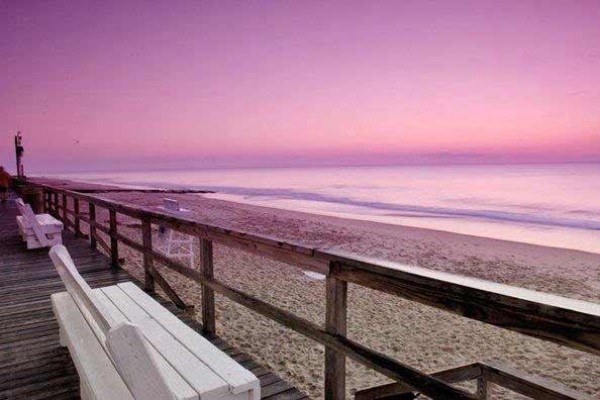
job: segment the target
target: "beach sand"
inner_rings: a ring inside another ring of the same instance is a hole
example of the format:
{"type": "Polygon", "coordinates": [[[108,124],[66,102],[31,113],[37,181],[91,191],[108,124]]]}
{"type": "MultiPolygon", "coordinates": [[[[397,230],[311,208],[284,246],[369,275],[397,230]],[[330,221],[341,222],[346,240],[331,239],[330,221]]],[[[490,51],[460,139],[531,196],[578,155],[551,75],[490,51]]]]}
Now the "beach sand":
{"type": "MultiPolygon", "coordinates": [[[[259,207],[205,198],[199,195],[128,193],[110,193],[99,196],[145,206],[160,207],[163,197],[177,198],[188,211],[185,215],[204,223],[272,236],[323,249],[334,249],[493,281],[600,303],[600,254],[551,248],[424,229],[353,220],[259,207]]],[[[492,359],[501,360],[514,367],[541,377],[551,378],[581,392],[600,399],[600,357],[511,332],[368,289],[350,285],[348,327],[349,337],[420,370],[431,372],[478,361],[492,359]]],[[[323,391],[324,350],[322,346],[217,294],[217,331],[220,336],[248,353],[314,398],[321,398],[323,391]]],[[[325,281],[304,275],[303,269],[215,244],[215,276],[226,283],[316,323],[324,323],[325,281]]],[[[389,382],[388,378],[348,360],[347,390],[349,396],[358,390],[389,382]]],[[[190,280],[159,266],[160,270],[186,301],[200,307],[200,287],[190,280]]],[[[138,252],[121,245],[121,256],[127,258],[124,267],[139,279],[143,279],[142,258],[138,252]]],[[[120,231],[138,240],[140,236],[138,221],[120,217],[120,231]]],[[[519,398],[513,393],[495,389],[494,398],[519,398]]],[[[100,213],[100,220],[107,222],[107,216],[100,213]]]]}

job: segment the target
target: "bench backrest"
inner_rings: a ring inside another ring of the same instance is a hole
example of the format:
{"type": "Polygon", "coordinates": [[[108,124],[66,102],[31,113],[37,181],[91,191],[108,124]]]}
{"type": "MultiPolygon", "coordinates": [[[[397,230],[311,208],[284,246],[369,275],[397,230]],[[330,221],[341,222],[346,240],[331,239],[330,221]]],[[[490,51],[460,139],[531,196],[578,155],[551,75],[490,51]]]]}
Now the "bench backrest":
{"type": "Polygon", "coordinates": [[[44,247],[49,245],[50,243],[42,227],[37,218],[30,205],[23,202],[22,198],[17,198],[16,201],[17,206],[21,214],[27,221],[32,228],[37,239],[40,243],[44,247]]]}
{"type": "Polygon", "coordinates": [[[66,248],[62,245],[54,245],[50,251],[50,256],[67,290],[103,347],[104,347],[120,375],[135,399],[172,399],[173,395],[167,385],[147,342],[139,328],[135,324],[125,323],[118,324],[104,306],[95,296],[91,288],[78,272],[75,265],[66,248]]]}
{"type": "Polygon", "coordinates": [[[106,310],[103,310],[103,306],[95,297],[90,287],[81,276],[77,270],[72,259],[65,246],[61,245],[56,245],[51,248],[49,254],[68,292],[88,322],[92,326],[97,325],[101,332],[102,336],[106,336],[111,328],[117,325],[111,317],[106,310]]]}
{"type": "Polygon", "coordinates": [[[20,213],[23,214],[22,208],[23,209],[25,205],[25,204],[22,198],[17,198],[16,197],[15,202],[18,208],[20,213]]]}

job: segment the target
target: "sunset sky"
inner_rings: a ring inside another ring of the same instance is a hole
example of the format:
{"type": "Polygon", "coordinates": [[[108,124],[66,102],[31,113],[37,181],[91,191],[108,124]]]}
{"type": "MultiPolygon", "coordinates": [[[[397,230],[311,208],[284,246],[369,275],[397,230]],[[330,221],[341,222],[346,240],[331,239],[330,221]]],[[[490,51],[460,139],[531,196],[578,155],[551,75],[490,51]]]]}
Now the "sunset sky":
{"type": "Polygon", "coordinates": [[[0,162],[13,169],[12,135],[20,128],[24,137],[27,172],[218,166],[366,164],[391,163],[530,162],[600,161],[600,1],[418,1],[218,1],[136,2],[5,1],[0,4],[0,162]]]}

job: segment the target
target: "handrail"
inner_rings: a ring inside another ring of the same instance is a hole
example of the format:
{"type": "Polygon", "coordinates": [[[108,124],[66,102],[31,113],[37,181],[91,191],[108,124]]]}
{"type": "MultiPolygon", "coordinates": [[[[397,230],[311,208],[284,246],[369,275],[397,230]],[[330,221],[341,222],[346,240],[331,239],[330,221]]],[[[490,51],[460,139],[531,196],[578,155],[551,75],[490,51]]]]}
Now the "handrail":
{"type": "MultiPolygon", "coordinates": [[[[495,383],[522,395],[529,396],[537,396],[547,400],[568,400],[588,398],[559,383],[542,378],[532,376],[525,372],[511,367],[497,360],[488,360],[459,366],[431,374],[449,383],[456,383],[476,380],[478,384],[478,392],[482,394],[489,390],[488,383],[495,383]]],[[[355,395],[355,400],[371,400],[410,393],[412,389],[403,383],[392,383],[357,391],[355,395]]]]}
{"type": "MultiPolygon", "coordinates": [[[[96,206],[108,209],[112,217],[118,213],[142,220],[143,233],[149,242],[140,244],[117,232],[115,227],[106,227],[82,213],[70,214],[94,228],[93,240],[97,229],[111,238],[111,247],[102,241],[103,247],[110,247],[113,260],[118,260],[116,243],[120,241],[143,253],[147,288],[153,290],[154,279],[174,301],[181,300],[153,266],[154,260],[202,284],[210,303],[213,291],[218,292],[324,344],[326,348],[326,365],[330,367],[326,375],[326,398],[343,398],[344,368],[344,356],[348,356],[395,379],[399,380],[434,398],[475,398],[471,394],[455,388],[431,375],[415,370],[346,338],[346,284],[352,283],[402,297],[476,320],[595,354],[600,355],[600,304],[592,303],[452,274],[339,252],[319,249],[263,235],[228,229],[198,222],[180,215],[175,215],[149,208],[120,202],[37,183],[45,191],[44,202],[47,209],[58,213],[58,193],[64,199],[70,197],[93,205],[95,218],[96,206]],[[212,246],[203,246],[210,253],[203,255],[202,271],[194,270],[153,250],[149,235],[152,222],[198,237],[206,244],[214,242],[238,248],[327,275],[327,321],[325,330],[294,315],[223,284],[212,277],[212,246]]],[[[203,304],[203,324],[214,330],[214,300],[213,304],[203,304]]]]}

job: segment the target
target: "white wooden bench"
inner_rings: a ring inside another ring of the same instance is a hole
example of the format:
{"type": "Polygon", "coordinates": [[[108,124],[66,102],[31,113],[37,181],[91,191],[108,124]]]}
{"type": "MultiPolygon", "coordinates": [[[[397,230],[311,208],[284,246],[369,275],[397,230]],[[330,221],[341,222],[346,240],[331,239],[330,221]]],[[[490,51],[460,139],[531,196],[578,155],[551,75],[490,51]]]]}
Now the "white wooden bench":
{"type": "Polygon", "coordinates": [[[21,198],[17,198],[16,203],[21,215],[16,217],[19,228],[19,232],[27,246],[28,249],[33,249],[47,247],[62,243],[62,237],[63,223],[55,218],[48,214],[35,214],[29,204],[24,203],[21,198]]]}
{"type": "Polygon", "coordinates": [[[92,290],[79,274],[65,246],[57,245],[50,250],[50,255],[68,291],[51,295],[54,313],[59,323],[61,345],[68,347],[80,377],[82,399],[123,399],[217,399],[260,400],[260,385],[256,377],[175,316],[131,282],[92,290]]]}

